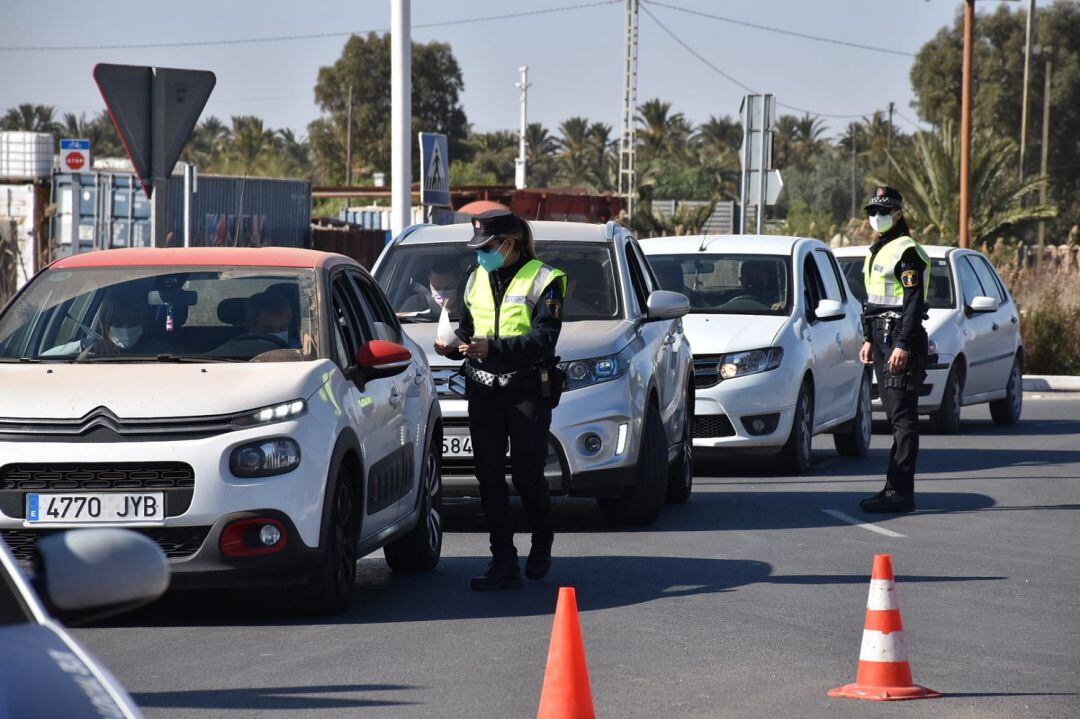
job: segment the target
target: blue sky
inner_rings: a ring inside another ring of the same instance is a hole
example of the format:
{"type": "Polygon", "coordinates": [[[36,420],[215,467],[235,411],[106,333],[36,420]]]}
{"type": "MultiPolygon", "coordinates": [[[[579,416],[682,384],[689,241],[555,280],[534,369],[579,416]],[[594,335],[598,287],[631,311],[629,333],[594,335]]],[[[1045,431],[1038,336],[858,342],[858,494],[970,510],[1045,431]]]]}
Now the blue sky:
{"type": "MultiPolygon", "coordinates": [[[[529,119],[553,127],[565,117],[580,114],[618,127],[621,96],[623,7],[618,3],[561,12],[413,30],[414,40],[450,42],[466,81],[463,102],[469,119],[479,131],[517,127],[517,67],[530,66],[529,119]]],[[[225,119],[236,114],[261,115],[271,127],[290,127],[302,133],[318,113],[312,91],[318,69],[339,57],[345,37],[192,47],[32,52],[0,51],[0,110],[27,101],[58,106],[59,112],[96,112],[103,107],[90,73],[95,62],[111,62],[211,69],[219,82],[205,112],[225,119]]],[[[389,0],[312,0],[302,3],[279,0],[185,0],[181,2],[97,0],[93,2],[0,0],[0,47],[149,44],[383,29],[389,25],[389,0]]],[[[915,121],[909,77],[912,58],[832,45],[736,25],[651,5],[655,17],[715,66],[757,90],[775,92],[780,102],[824,113],[847,115],[869,113],[894,101],[901,115],[915,121]]],[[[959,0],[663,0],[667,3],[742,21],[912,53],[956,16],[959,0]]],[[[692,57],[643,12],[640,23],[639,100],[662,97],[696,123],[713,115],[736,115],[744,91],[692,57]]],[[[412,0],[413,24],[435,23],[582,4],[589,0],[412,0]]],[[[979,11],[992,11],[1000,2],[978,2],[979,11]]],[[[844,127],[847,119],[827,119],[831,128],[844,127]]],[[[912,122],[897,115],[897,125],[911,130],[912,122]]]]}

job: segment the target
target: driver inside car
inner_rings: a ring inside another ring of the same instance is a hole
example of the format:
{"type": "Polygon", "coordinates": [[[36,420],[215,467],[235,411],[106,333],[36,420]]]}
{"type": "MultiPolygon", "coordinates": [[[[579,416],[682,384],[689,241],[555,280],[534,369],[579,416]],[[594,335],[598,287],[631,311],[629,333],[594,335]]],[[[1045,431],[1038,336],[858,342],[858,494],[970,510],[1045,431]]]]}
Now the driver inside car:
{"type": "Polygon", "coordinates": [[[258,338],[265,338],[283,348],[300,349],[300,340],[293,336],[291,331],[293,318],[291,305],[285,295],[268,292],[261,292],[249,298],[248,302],[249,314],[248,330],[251,335],[258,338]]]}
{"type": "Polygon", "coordinates": [[[743,262],[740,268],[740,283],[741,287],[738,298],[748,297],[775,310],[783,309],[784,303],[780,300],[778,287],[775,281],[775,267],[773,262],[748,260],[743,262]]]}

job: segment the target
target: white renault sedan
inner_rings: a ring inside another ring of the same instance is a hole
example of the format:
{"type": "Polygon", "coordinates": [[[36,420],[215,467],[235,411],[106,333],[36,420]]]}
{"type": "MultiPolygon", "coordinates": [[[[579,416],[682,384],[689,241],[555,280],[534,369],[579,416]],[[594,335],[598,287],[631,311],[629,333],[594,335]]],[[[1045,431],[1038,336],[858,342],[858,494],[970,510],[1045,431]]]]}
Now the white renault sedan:
{"type": "Polygon", "coordinates": [[[409,571],[433,569],[441,554],[440,483],[441,415],[424,353],[404,335],[380,288],[358,264],[345,256],[286,248],[113,249],[60,259],[35,277],[0,313],[0,533],[20,560],[34,560],[38,538],[60,529],[86,526],[133,527],[157,542],[170,560],[175,585],[283,583],[312,611],[333,612],[346,608],[354,586],[356,558],[382,547],[392,568],[409,571]]]}
{"type": "MultiPolygon", "coordinates": [[[[1024,352],[1020,336],[1018,309],[990,261],[982,254],[973,250],[942,246],[923,246],[931,261],[928,313],[925,325],[929,338],[929,359],[926,379],[920,391],[919,412],[930,416],[931,427],[938,433],[954,433],[959,430],[961,406],[988,402],[993,420],[1001,425],[1019,422],[1022,409],[1022,377],[1024,352]]],[[[836,255],[853,293],[864,300],[863,265],[868,246],[836,248],[836,255]]],[[[875,409],[883,409],[874,384],[875,409]]]]}
{"type": "Polygon", "coordinates": [[[869,374],[857,359],[861,343],[860,303],[849,291],[831,250],[821,241],[791,237],[741,235],[670,237],[645,240],[641,244],[663,288],[684,294],[690,299],[690,313],[684,320],[694,356],[696,395],[693,431],[695,449],[710,451],[748,450],[779,454],[782,465],[793,472],[805,472],[810,465],[812,435],[832,432],[837,450],[844,455],[865,455],[871,436],[871,388],[869,374]]]}

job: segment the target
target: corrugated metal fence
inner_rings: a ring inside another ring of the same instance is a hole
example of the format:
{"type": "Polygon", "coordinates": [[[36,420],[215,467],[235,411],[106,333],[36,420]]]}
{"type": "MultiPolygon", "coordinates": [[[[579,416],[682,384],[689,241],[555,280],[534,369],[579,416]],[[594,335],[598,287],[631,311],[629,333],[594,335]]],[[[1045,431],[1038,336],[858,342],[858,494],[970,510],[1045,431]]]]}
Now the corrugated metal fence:
{"type": "MultiPolygon", "coordinates": [[[[204,175],[198,178],[197,191],[191,196],[191,242],[192,246],[261,245],[305,247],[310,245],[311,187],[308,181],[204,175]]],[[[115,172],[57,173],[53,178],[53,196],[56,207],[50,233],[50,255],[57,257],[99,249],[146,246],[151,245],[150,206],[137,179],[131,174],[115,172]]],[[[183,177],[175,175],[170,178],[166,217],[168,244],[178,246],[184,244],[183,177]]]]}

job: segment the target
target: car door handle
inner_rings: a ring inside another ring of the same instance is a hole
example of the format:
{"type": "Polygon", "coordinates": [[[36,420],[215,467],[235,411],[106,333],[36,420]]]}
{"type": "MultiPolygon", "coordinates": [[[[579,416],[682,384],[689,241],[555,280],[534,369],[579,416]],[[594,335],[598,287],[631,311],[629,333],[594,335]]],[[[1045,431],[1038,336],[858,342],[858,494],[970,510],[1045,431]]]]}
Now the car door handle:
{"type": "Polygon", "coordinates": [[[1010,321],[1011,321],[1012,324],[1017,324],[1018,322],[1018,320],[1016,316],[1012,316],[1010,321]]]}
{"type": "Polygon", "coordinates": [[[992,325],[992,329],[993,331],[997,331],[999,329],[1000,325],[996,322],[995,321],[992,325]]]}
{"type": "Polygon", "coordinates": [[[425,377],[422,373],[417,373],[413,379],[414,384],[419,385],[423,384],[425,377]]]}
{"type": "Polygon", "coordinates": [[[389,401],[392,406],[397,406],[401,404],[402,399],[402,395],[398,389],[394,387],[391,392],[389,397],[389,401]]]}

